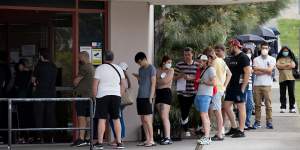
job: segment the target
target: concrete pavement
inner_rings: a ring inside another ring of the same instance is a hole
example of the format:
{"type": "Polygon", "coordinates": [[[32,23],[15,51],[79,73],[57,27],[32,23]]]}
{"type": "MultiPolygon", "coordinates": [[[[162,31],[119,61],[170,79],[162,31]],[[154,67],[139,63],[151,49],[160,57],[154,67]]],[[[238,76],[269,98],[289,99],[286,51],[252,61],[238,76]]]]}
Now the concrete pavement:
{"type": "MultiPolygon", "coordinates": [[[[237,139],[233,139],[229,137],[225,138],[225,140],[221,142],[214,142],[210,145],[204,147],[204,150],[300,150],[300,117],[299,113],[294,114],[288,113],[279,113],[280,109],[278,83],[275,81],[273,91],[273,118],[274,128],[273,130],[265,128],[265,111],[262,111],[262,129],[253,130],[246,132],[246,138],[237,139]]],[[[143,149],[156,150],[191,150],[195,149],[196,143],[196,139],[190,139],[176,142],[172,145],[166,146],[158,146],[151,148],[137,147],[135,142],[129,142],[125,143],[128,150],[139,150],[143,149]]],[[[69,144],[60,144],[56,145],[19,145],[14,147],[14,150],[87,150],[89,147],[81,148],[73,148],[69,147],[69,144]]],[[[0,146],[0,150],[5,150],[7,147],[0,146]]],[[[105,149],[113,149],[113,148],[105,145],[105,149]]],[[[252,119],[253,122],[254,115],[252,119]]]]}

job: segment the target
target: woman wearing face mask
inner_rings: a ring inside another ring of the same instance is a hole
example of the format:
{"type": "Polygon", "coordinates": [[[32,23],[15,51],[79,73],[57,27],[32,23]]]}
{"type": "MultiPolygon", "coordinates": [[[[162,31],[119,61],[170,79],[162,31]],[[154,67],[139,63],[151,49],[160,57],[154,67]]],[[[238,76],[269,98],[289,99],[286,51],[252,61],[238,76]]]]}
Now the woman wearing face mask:
{"type": "Polygon", "coordinates": [[[161,141],[161,145],[166,145],[171,144],[173,143],[170,136],[170,128],[169,113],[172,100],[172,96],[171,87],[174,74],[174,69],[170,67],[172,67],[172,61],[170,57],[166,56],[164,56],[161,61],[160,66],[157,72],[157,81],[156,94],[155,105],[159,113],[163,123],[164,129],[164,137],[161,141]]]}
{"type": "Polygon", "coordinates": [[[282,47],[277,57],[277,61],[276,66],[278,68],[279,72],[279,78],[280,92],[280,96],[281,108],[280,106],[281,111],[279,112],[284,113],[286,110],[286,88],[288,88],[289,100],[289,105],[290,113],[296,113],[295,106],[295,92],[294,94],[295,88],[295,79],[293,75],[293,70],[294,68],[298,68],[298,64],[296,59],[292,51],[286,46],[285,46],[283,47],[282,47]]]}
{"type": "MultiPolygon", "coordinates": [[[[254,105],[253,98],[253,84],[252,86],[253,80],[253,71],[250,75],[249,81],[248,84],[248,89],[246,91],[246,115],[245,130],[251,129],[250,128],[250,127],[251,121],[250,123],[252,112],[254,107],[252,106],[254,105]]],[[[253,57],[251,48],[246,45],[244,49],[243,48],[243,52],[247,55],[250,60],[250,65],[252,70],[252,61],[253,57]]]]}

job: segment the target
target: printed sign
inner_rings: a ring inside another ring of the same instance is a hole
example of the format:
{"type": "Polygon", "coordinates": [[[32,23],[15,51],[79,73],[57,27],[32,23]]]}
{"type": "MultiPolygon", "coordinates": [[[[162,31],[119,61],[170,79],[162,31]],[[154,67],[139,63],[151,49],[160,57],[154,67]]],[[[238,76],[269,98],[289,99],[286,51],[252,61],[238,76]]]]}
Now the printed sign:
{"type": "Polygon", "coordinates": [[[94,49],[93,47],[92,52],[92,64],[94,65],[98,65],[102,64],[102,49],[98,48],[96,48],[94,49]]]}

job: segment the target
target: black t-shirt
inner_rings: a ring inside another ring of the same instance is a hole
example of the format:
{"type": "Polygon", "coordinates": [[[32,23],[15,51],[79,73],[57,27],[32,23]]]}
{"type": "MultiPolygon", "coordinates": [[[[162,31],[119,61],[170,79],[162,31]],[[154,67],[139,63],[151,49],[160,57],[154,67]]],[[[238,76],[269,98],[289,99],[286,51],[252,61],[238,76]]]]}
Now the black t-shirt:
{"type": "Polygon", "coordinates": [[[22,89],[20,90],[25,90],[30,87],[31,83],[31,79],[32,71],[18,71],[17,73],[16,71],[15,83],[15,85],[14,83],[16,89],[18,90],[22,89]]]}
{"type": "Polygon", "coordinates": [[[232,73],[232,76],[228,86],[228,88],[233,89],[239,89],[243,79],[244,72],[243,68],[249,66],[250,66],[250,60],[246,54],[242,52],[241,53],[235,56],[230,56],[227,64],[229,68],[232,73]]]}
{"type": "Polygon", "coordinates": [[[46,96],[50,96],[54,94],[52,93],[55,93],[55,88],[57,72],[57,68],[56,68],[55,64],[54,64],[50,62],[42,62],[40,61],[37,65],[34,71],[33,76],[36,77],[37,82],[36,91],[38,94],[42,93],[46,96]]]}

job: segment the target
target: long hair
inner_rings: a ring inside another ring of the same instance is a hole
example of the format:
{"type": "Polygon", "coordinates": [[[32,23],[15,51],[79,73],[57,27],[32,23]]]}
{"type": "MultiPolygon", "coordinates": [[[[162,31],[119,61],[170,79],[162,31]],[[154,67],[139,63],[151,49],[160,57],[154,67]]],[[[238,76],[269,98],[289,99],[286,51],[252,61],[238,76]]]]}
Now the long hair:
{"type": "Polygon", "coordinates": [[[277,62],[280,58],[286,57],[284,56],[283,55],[283,50],[286,49],[290,52],[289,53],[287,57],[290,57],[295,63],[295,69],[298,69],[298,62],[294,54],[291,49],[287,46],[283,46],[278,54],[278,55],[276,59],[277,62]]]}
{"type": "Polygon", "coordinates": [[[163,56],[162,60],[159,66],[162,68],[164,63],[165,63],[169,60],[170,60],[172,59],[168,56],[166,55],[164,56],[163,56]]]}
{"type": "Polygon", "coordinates": [[[83,51],[79,53],[79,55],[84,63],[85,64],[91,63],[90,62],[89,53],[85,51],[83,51]]]}

